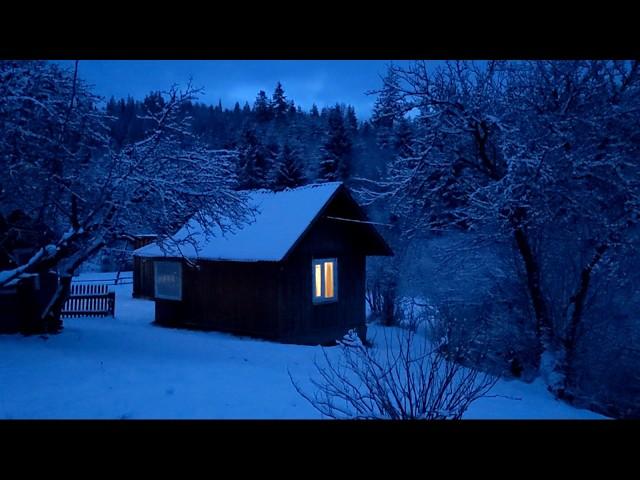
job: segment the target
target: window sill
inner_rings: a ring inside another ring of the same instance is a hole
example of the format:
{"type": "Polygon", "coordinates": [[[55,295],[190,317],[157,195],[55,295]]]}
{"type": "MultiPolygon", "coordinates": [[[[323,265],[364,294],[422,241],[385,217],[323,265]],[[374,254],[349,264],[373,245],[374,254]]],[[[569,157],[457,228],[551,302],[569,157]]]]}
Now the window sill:
{"type": "Polygon", "coordinates": [[[322,305],[326,304],[337,303],[339,299],[335,298],[330,298],[332,299],[314,300],[313,301],[313,305],[322,305]]]}

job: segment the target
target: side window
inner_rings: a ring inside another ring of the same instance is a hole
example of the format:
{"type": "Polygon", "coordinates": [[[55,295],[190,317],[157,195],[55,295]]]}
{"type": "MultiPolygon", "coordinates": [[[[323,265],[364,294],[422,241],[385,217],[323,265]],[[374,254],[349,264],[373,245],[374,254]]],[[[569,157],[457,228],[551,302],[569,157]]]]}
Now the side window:
{"type": "Polygon", "coordinates": [[[182,300],[182,266],[180,262],[158,261],[154,261],[155,297],[160,299],[177,300],[182,300]]]}
{"type": "Polygon", "coordinates": [[[313,288],[312,297],[314,303],[324,303],[337,301],[338,297],[338,287],[337,283],[338,273],[337,259],[317,259],[312,261],[312,280],[313,288]]]}

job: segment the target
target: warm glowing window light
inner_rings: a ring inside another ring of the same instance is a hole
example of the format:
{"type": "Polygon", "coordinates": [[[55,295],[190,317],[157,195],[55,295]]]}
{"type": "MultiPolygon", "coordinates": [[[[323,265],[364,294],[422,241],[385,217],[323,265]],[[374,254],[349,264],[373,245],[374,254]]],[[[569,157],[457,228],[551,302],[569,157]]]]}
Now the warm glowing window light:
{"type": "Polygon", "coordinates": [[[313,299],[315,303],[319,303],[337,300],[337,259],[318,259],[313,261],[313,299]]]}
{"type": "Polygon", "coordinates": [[[315,264],[314,266],[315,276],[315,280],[314,285],[315,289],[315,297],[318,298],[322,297],[322,283],[321,264],[315,264]]]}
{"type": "Polygon", "coordinates": [[[333,298],[334,294],[334,281],[333,266],[333,262],[329,261],[324,263],[325,282],[324,287],[325,285],[325,298],[333,298]]]}

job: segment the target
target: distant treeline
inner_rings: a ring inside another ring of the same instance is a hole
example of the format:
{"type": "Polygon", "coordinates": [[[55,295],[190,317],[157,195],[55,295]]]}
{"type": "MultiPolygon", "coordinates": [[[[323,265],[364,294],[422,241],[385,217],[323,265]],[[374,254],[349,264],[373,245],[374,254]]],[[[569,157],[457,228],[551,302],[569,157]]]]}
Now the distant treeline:
{"type": "MultiPolygon", "coordinates": [[[[283,86],[278,82],[272,95],[260,90],[252,106],[248,101],[242,106],[237,101],[233,109],[223,108],[220,101],[216,106],[187,101],[182,107],[182,115],[189,118],[191,131],[198,140],[210,148],[234,150],[238,152],[238,179],[241,188],[275,188],[292,187],[311,182],[341,180],[348,183],[354,176],[378,177],[383,174],[386,164],[396,155],[395,142],[386,142],[390,124],[378,102],[371,121],[358,121],[354,107],[340,103],[332,107],[319,109],[315,104],[307,112],[286,96],[283,86]]],[[[148,117],[162,111],[164,100],[160,92],[151,92],[142,100],[110,98],[105,109],[111,118],[110,133],[113,148],[117,150],[126,145],[145,138],[154,122],[148,117]]]]}

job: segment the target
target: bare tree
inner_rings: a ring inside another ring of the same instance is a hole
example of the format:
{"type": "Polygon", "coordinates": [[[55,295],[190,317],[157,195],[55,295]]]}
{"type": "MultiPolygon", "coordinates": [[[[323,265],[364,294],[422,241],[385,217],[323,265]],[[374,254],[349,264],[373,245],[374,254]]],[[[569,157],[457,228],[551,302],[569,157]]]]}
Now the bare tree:
{"type": "Polygon", "coordinates": [[[433,345],[426,337],[410,329],[395,329],[397,335],[385,336],[383,344],[369,348],[363,345],[358,336],[352,331],[339,343],[340,355],[336,362],[323,348],[323,362],[314,362],[319,377],[310,379],[315,389],[313,393],[306,392],[290,375],[293,384],[299,394],[324,416],[335,419],[459,419],[474,401],[486,395],[496,382],[498,378],[448,360],[437,344],[433,345]]]}
{"type": "MultiPolygon", "coordinates": [[[[417,129],[419,133],[411,152],[398,158],[390,170],[389,180],[370,187],[378,200],[392,201],[406,223],[408,236],[437,231],[464,231],[469,239],[482,238],[487,244],[509,244],[517,257],[520,284],[526,289],[537,341],[536,362],[544,374],[548,372],[552,390],[560,395],[573,387],[575,357],[580,339],[586,330],[585,312],[594,293],[594,277],[615,270],[611,265],[622,265],[627,255],[637,255],[640,178],[638,127],[640,123],[640,64],[636,61],[551,61],[503,62],[449,62],[441,68],[432,69],[423,61],[406,68],[392,66],[398,79],[397,96],[405,111],[417,111],[417,129]]],[[[623,276],[609,275],[609,280],[619,283],[623,276]]]]}
{"type": "Polygon", "coordinates": [[[104,246],[126,236],[140,225],[150,226],[163,239],[167,239],[190,218],[195,217],[206,232],[221,234],[245,221],[251,213],[246,206],[244,194],[235,190],[235,151],[209,151],[189,132],[189,119],[183,108],[201,92],[189,84],[182,91],[175,85],[162,94],[164,101],[145,117],[150,126],[144,139],[114,151],[108,141],[106,113],[96,107],[98,99],[77,76],[77,68],[72,74],[46,62],[0,62],[0,127],[0,168],[6,173],[0,189],[2,216],[19,207],[29,218],[37,218],[52,231],[55,239],[41,245],[27,262],[0,272],[0,287],[23,274],[57,270],[62,282],[42,315],[47,330],[54,331],[60,327],[60,311],[68,294],[71,277],[80,265],[104,246]]]}

